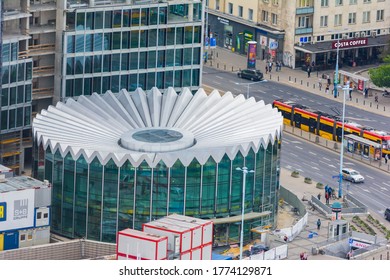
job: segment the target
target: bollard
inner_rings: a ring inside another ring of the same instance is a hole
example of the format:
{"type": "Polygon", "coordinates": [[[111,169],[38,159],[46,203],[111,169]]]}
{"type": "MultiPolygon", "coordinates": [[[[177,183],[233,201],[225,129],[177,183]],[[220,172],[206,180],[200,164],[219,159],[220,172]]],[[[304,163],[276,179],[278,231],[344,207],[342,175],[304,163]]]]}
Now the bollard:
{"type": "Polygon", "coordinates": [[[269,77],[270,81],[272,79],[272,75],[270,73],[270,79],[269,77]]]}
{"type": "Polygon", "coordinates": [[[210,67],[212,67],[212,61],[210,61],[210,67]]]}
{"type": "Polygon", "coordinates": [[[218,59],[218,52],[216,52],[216,56],[218,59]]]}
{"type": "Polygon", "coordinates": [[[378,110],[379,106],[377,103],[377,108],[378,110]]]}
{"type": "Polygon", "coordinates": [[[356,103],[358,103],[358,98],[356,98],[356,103]]]}
{"type": "Polygon", "coordinates": [[[277,80],[279,81],[279,75],[277,80]]]}
{"type": "Polygon", "coordinates": [[[372,107],[372,102],[370,102],[370,107],[372,107]]]}
{"type": "Polygon", "coordinates": [[[365,105],[365,99],[363,102],[363,105],[365,105]]]}
{"type": "Polygon", "coordinates": [[[307,82],[307,87],[309,87],[309,82],[307,82]]]}
{"type": "Polygon", "coordinates": [[[295,84],[296,82],[296,77],[295,79],[295,84]]]}
{"type": "Polygon", "coordinates": [[[226,64],[224,64],[224,70],[226,70],[226,64]]]}
{"type": "Polygon", "coordinates": [[[385,105],[384,107],[384,112],[385,110],[385,105]]]}
{"type": "Polygon", "coordinates": [[[232,65],[232,72],[234,72],[234,67],[232,65]]]}
{"type": "Polygon", "coordinates": [[[291,76],[289,76],[289,81],[291,81],[291,76]]]}
{"type": "Polygon", "coordinates": [[[315,89],[315,84],[313,82],[313,89],[315,89]]]}
{"type": "Polygon", "coordinates": [[[217,68],[219,68],[219,63],[217,63],[217,68]]]}
{"type": "Polygon", "coordinates": [[[302,86],[303,82],[301,79],[301,84],[302,86]]]}

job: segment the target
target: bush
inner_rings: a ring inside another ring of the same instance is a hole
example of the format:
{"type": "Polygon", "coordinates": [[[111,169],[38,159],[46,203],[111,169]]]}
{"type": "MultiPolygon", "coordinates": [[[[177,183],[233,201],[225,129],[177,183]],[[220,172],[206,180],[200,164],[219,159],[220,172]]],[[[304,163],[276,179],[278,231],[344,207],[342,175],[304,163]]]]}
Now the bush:
{"type": "Polygon", "coordinates": [[[305,177],[304,180],[305,183],[310,184],[312,183],[312,179],[308,177],[305,177]]]}
{"type": "Polygon", "coordinates": [[[291,174],[292,177],[297,178],[299,177],[299,172],[297,171],[293,171],[291,174]]]}
{"type": "Polygon", "coordinates": [[[320,189],[324,189],[324,185],[321,183],[319,182],[316,184],[316,188],[320,189]]]}

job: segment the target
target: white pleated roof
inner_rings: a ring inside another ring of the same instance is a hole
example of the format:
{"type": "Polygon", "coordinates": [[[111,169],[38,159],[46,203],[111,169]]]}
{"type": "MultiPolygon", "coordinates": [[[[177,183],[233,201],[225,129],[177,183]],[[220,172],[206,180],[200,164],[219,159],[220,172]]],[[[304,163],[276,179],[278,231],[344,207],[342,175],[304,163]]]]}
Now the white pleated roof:
{"type": "Polygon", "coordinates": [[[151,167],[155,167],[161,160],[170,168],[178,159],[187,167],[195,157],[202,165],[211,157],[219,163],[226,153],[233,160],[239,151],[246,156],[251,148],[257,152],[261,145],[265,147],[271,142],[280,137],[283,122],[281,114],[269,104],[265,105],[263,101],[256,102],[254,98],[245,99],[243,95],[233,96],[230,91],[221,96],[216,89],[209,96],[200,88],[194,96],[187,87],[178,95],[173,88],[168,88],[163,94],[155,87],[146,93],[139,88],[131,94],[124,90],[115,95],[109,91],[102,95],[80,96],[77,101],[69,98],[66,103],[60,102],[37,115],[33,122],[33,132],[35,140],[45,148],[49,146],[54,154],[58,149],[64,158],[69,151],[75,161],[82,153],[89,164],[96,157],[105,165],[111,158],[119,167],[128,159],[133,166],[137,167],[145,160],[151,167]],[[196,142],[194,146],[181,150],[168,152],[152,153],[139,152],[126,149],[119,144],[121,135],[131,130],[150,127],[155,128],[167,128],[174,127],[189,131],[193,134],[196,142]]]}

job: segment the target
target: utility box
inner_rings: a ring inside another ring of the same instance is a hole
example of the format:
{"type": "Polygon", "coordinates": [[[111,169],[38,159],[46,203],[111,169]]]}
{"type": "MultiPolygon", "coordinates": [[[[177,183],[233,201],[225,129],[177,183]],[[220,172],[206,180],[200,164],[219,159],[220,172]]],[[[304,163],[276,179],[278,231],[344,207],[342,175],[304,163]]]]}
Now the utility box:
{"type": "Polygon", "coordinates": [[[128,259],[159,260],[166,260],[167,258],[168,239],[166,236],[162,236],[151,233],[143,232],[137,230],[129,229],[124,229],[126,230],[119,231],[117,235],[117,251],[116,255],[118,260],[128,259]]]}
{"type": "Polygon", "coordinates": [[[143,231],[145,232],[168,237],[168,255],[173,255],[175,256],[191,250],[191,238],[192,234],[191,230],[187,227],[183,227],[178,225],[174,225],[170,223],[164,223],[158,220],[143,224],[143,231]]]}

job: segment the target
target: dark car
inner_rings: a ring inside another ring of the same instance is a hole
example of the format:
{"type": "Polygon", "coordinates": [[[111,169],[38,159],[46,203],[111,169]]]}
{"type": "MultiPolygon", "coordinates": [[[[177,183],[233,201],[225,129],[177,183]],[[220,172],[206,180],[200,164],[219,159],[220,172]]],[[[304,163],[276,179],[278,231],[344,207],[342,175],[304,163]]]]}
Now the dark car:
{"type": "Polygon", "coordinates": [[[384,216],[386,220],[390,221],[390,208],[387,208],[385,211],[384,216]]]}
{"type": "Polygon", "coordinates": [[[246,70],[241,70],[237,73],[238,77],[246,79],[253,81],[261,81],[263,78],[263,74],[260,70],[252,69],[244,69],[246,70]]]}

